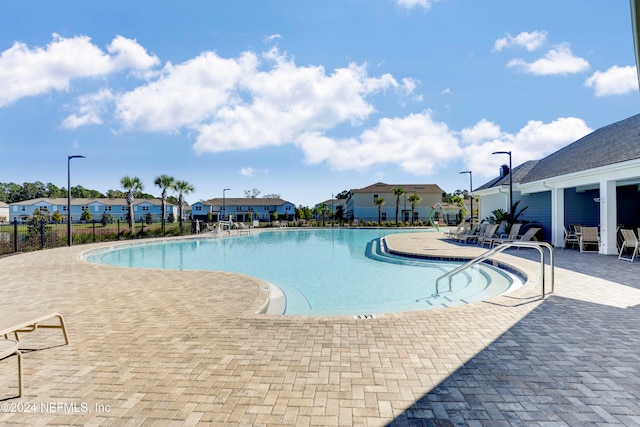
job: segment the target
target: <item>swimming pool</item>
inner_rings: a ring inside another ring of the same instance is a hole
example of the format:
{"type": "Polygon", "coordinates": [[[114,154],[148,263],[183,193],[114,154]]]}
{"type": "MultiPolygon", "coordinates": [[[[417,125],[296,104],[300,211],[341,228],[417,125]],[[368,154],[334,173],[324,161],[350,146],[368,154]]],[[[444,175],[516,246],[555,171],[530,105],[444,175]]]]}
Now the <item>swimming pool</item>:
{"type": "Polygon", "coordinates": [[[506,292],[521,282],[511,274],[487,265],[478,266],[454,277],[452,290],[435,295],[435,279],[458,266],[456,262],[410,259],[388,255],[380,247],[380,239],[386,235],[401,232],[415,232],[415,230],[371,229],[305,229],[254,233],[250,235],[230,238],[214,238],[210,236],[197,239],[174,240],[125,246],[106,251],[97,251],[87,256],[88,261],[118,266],[180,270],[213,270],[241,273],[260,278],[282,290],[287,298],[283,315],[376,315],[385,313],[421,310],[465,304],[487,299],[506,292]]]}

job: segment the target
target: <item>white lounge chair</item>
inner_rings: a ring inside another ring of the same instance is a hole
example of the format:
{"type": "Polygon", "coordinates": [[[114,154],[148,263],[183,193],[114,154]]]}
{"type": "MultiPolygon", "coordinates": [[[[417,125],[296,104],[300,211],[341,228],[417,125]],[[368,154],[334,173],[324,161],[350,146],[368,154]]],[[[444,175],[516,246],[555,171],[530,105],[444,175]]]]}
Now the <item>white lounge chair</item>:
{"type": "Polygon", "coordinates": [[[0,335],[8,339],[8,334],[13,334],[16,341],[20,341],[19,333],[23,333],[32,332],[38,329],[52,328],[57,329],[62,329],[66,344],[69,345],[69,339],[63,317],[60,313],[54,312],[45,313],[24,311],[18,311],[14,312],[4,312],[0,314],[0,335]],[[57,324],[51,324],[49,320],[57,318],[57,324]]]}
{"type": "Polygon", "coordinates": [[[580,252],[598,252],[599,250],[600,242],[597,227],[580,227],[580,236],[579,240],[580,252]],[[596,245],[596,250],[587,251],[586,247],[596,245]]]}
{"type": "Polygon", "coordinates": [[[563,226],[564,232],[563,250],[567,245],[579,245],[580,241],[579,234],[574,231],[570,231],[566,226],[563,226]]]}
{"type": "Polygon", "coordinates": [[[622,234],[624,240],[621,246],[619,255],[618,259],[633,262],[638,253],[640,249],[640,242],[636,236],[633,230],[621,229],[620,231],[622,234]],[[630,259],[629,257],[624,257],[623,254],[626,248],[633,249],[630,259]]]}
{"type": "Polygon", "coordinates": [[[517,223],[512,225],[510,230],[508,234],[502,234],[498,237],[491,239],[490,246],[492,247],[501,243],[509,241],[513,241],[518,239],[520,229],[521,229],[522,225],[521,223],[517,223]]]}
{"type": "Polygon", "coordinates": [[[484,246],[486,244],[491,245],[492,239],[497,238],[496,233],[497,230],[499,226],[499,224],[491,224],[489,227],[485,228],[485,232],[480,236],[478,236],[477,241],[478,245],[484,246]]]}

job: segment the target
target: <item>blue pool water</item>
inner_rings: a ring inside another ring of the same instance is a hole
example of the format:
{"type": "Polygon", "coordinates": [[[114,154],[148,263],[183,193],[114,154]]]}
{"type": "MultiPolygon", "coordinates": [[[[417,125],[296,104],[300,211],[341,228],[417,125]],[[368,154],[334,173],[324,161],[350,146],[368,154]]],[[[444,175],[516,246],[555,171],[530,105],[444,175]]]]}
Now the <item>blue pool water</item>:
{"type": "Polygon", "coordinates": [[[379,239],[389,234],[416,230],[362,229],[329,229],[325,230],[294,230],[254,233],[250,235],[230,238],[214,238],[210,236],[198,239],[176,240],[126,246],[107,251],[96,252],[88,256],[89,261],[111,265],[144,268],[157,268],[175,270],[213,270],[241,273],[260,278],[280,288],[286,296],[285,315],[363,315],[420,310],[464,304],[487,299],[505,292],[514,286],[514,277],[498,269],[484,265],[455,276],[452,289],[441,285],[441,295],[435,296],[435,279],[455,267],[460,263],[400,258],[386,255],[378,247],[379,239]]]}

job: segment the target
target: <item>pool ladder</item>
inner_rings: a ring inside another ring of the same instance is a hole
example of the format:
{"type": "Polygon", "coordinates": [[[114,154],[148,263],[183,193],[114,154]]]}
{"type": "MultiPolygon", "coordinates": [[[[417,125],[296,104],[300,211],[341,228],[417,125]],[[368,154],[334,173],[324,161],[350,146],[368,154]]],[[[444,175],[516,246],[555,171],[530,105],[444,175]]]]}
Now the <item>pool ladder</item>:
{"type": "Polygon", "coordinates": [[[521,247],[537,249],[540,253],[541,257],[540,261],[541,269],[540,275],[541,279],[541,288],[542,298],[545,298],[545,252],[542,248],[548,248],[550,256],[550,270],[551,294],[554,290],[554,253],[553,248],[549,243],[543,242],[523,242],[515,241],[501,244],[487,251],[481,255],[459,266],[436,279],[436,296],[439,296],[439,284],[442,279],[448,278],[449,290],[452,291],[452,277],[457,274],[475,265],[488,259],[492,256],[505,250],[512,247],[521,247]]]}

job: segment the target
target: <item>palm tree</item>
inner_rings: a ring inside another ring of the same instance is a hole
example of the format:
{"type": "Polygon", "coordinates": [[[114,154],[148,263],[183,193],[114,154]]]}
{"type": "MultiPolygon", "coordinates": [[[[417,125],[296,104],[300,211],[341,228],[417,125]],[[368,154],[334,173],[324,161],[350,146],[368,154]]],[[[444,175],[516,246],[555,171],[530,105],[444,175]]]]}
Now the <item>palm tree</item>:
{"type": "Polygon", "coordinates": [[[162,201],[162,205],[161,209],[162,215],[162,231],[164,236],[165,231],[166,215],[166,207],[167,189],[172,189],[175,181],[173,177],[164,174],[155,178],[154,185],[162,189],[162,195],[161,193],[162,201]]]}
{"type": "Polygon", "coordinates": [[[400,196],[405,193],[405,190],[401,187],[397,187],[393,189],[393,193],[396,197],[396,201],[395,220],[396,226],[398,226],[398,216],[399,212],[400,196]]]}
{"type": "Polygon", "coordinates": [[[414,222],[414,213],[416,205],[420,203],[421,199],[421,197],[415,193],[414,193],[409,196],[407,200],[410,202],[411,206],[411,222],[412,226],[414,222]]]}
{"type": "Polygon", "coordinates": [[[133,229],[134,222],[133,203],[135,199],[135,193],[142,191],[144,187],[140,178],[133,176],[135,177],[124,176],[121,180],[121,185],[126,192],[126,198],[129,210],[128,217],[128,221],[129,227],[133,229]]]}
{"type": "Polygon", "coordinates": [[[378,224],[381,225],[381,219],[382,207],[385,203],[385,202],[384,198],[379,197],[375,199],[374,202],[378,207],[378,224]]]}
{"type": "Polygon", "coordinates": [[[177,191],[179,195],[178,199],[179,203],[179,217],[180,227],[182,230],[183,220],[183,214],[184,196],[194,191],[195,191],[195,187],[187,182],[179,180],[174,182],[173,187],[172,185],[173,190],[177,191]]]}

